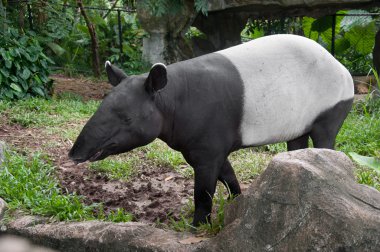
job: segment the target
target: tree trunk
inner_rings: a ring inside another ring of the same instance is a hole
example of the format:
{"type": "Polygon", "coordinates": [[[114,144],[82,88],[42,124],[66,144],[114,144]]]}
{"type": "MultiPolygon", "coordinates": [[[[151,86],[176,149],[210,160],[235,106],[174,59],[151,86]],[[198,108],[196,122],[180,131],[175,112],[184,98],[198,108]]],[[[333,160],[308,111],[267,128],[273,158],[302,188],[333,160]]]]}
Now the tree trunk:
{"type": "Polygon", "coordinates": [[[96,31],[94,26],[89,19],[83,6],[82,0],[77,0],[77,4],[80,9],[80,11],[85,20],[87,26],[90,34],[91,40],[91,44],[93,60],[93,67],[94,75],[97,77],[101,76],[100,75],[100,69],[99,50],[99,46],[96,34],[96,31]]]}
{"type": "Polygon", "coordinates": [[[23,3],[19,3],[19,4],[18,8],[19,6],[18,19],[19,29],[23,32],[24,32],[25,26],[25,4],[23,3]]]}

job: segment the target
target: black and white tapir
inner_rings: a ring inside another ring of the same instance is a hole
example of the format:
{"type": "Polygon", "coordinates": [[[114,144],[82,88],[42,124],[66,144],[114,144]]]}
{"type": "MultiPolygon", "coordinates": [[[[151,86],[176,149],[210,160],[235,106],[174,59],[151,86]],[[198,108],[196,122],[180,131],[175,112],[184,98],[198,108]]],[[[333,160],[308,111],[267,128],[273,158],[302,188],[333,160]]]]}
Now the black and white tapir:
{"type": "Polygon", "coordinates": [[[292,35],[273,35],[254,40],[250,42],[196,58],[166,66],[160,63],[153,65],[149,73],[136,76],[128,76],[119,69],[107,62],[105,67],[110,83],[115,87],[104,99],[99,108],[84,127],[69,154],[71,159],[77,162],[101,160],[110,155],[126,152],[149,143],[159,137],[172,148],[181,152],[188,163],[193,167],[195,174],[195,212],[193,222],[195,226],[209,221],[217,179],[225,184],[231,193],[237,195],[242,192],[228,158],[230,153],[242,148],[287,141],[288,151],[308,147],[308,137],[312,139],[314,147],[333,149],[336,136],[352,105],[354,93],[352,77],[345,67],[316,42],[303,37],[292,35]]]}

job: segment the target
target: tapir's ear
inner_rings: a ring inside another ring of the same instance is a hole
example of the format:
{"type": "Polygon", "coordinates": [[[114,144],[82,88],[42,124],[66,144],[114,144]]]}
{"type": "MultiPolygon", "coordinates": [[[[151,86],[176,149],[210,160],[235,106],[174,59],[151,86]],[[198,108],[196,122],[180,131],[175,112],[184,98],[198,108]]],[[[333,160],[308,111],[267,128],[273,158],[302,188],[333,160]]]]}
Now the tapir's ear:
{"type": "Polygon", "coordinates": [[[165,65],[161,63],[157,63],[152,66],[152,67],[149,73],[148,77],[145,82],[145,87],[147,91],[151,94],[152,94],[165,87],[167,83],[167,70],[165,65]]]}
{"type": "Polygon", "coordinates": [[[108,76],[109,81],[112,86],[117,86],[123,79],[127,78],[127,76],[122,70],[117,67],[112,65],[109,61],[106,61],[105,66],[106,72],[108,76]]]}

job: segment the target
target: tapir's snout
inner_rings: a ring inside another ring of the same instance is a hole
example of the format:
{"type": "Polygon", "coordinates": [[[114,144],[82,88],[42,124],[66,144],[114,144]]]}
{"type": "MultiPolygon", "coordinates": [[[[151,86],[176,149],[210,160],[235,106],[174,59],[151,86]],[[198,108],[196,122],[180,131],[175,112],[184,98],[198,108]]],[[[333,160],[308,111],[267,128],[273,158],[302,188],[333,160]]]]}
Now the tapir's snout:
{"type": "Polygon", "coordinates": [[[83,151],[80,151],[80,143],[78,143],[78,139],[74,144],[70,151],[69,150],[68,156],[70,159],[76,163],[81,163],[87,161],[88,159],[87,155],[84,154],[83,151]]]}
{"type": "Polygon", "coordinates": [[[114,141],[112,136],[107,136],[99,137],[102,131],[103,130],[96,129],[92,127],[85,126],[75,142],[68,155],[71,160],[77,163],[80,163],[88,161],[92,162],[96,161],[101,160],[107,157],[111,154],[113,154],[118,147],[118,144],[114,141]]]}

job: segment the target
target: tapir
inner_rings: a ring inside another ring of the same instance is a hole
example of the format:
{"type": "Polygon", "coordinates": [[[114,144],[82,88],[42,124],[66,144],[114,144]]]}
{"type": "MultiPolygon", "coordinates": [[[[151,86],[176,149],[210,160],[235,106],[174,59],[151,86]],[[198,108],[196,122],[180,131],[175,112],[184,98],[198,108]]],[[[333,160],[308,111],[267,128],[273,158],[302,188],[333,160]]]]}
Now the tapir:
{"type": "Polygon", "coordinates": [[[194,188],[194,197],[195,211],[193,221],[194,226],[210,221],[210,215],[212,208],[212,200],[218,179],[224,184],[232,195],[239,195],[241,191],[238,181],[228,158],[230,153],[242,148],[285,142],[289,151],[308,147],[308,138],[312,138],[313,147],[333,149],[338,132],[352,105],[354,93],[353,81],[349,71],[319,44],[304,37],[293,35],[273,35],[254,40],[237,46],[166,66],[160,63],[153,65],[149,73],[133,76],[129,76],[108,61],[105,66],[109,81],[114,86],[112,90],[104,99],[98,109],[85,125],[70,151],[69,156],[74,162],[94,161],[103,159],[111,155],[127,152],[137,147],[145,145],[158,138],[164,141],[173,149],[181,152],[186,161],[193,167],[195,179],[194,188]]]}

